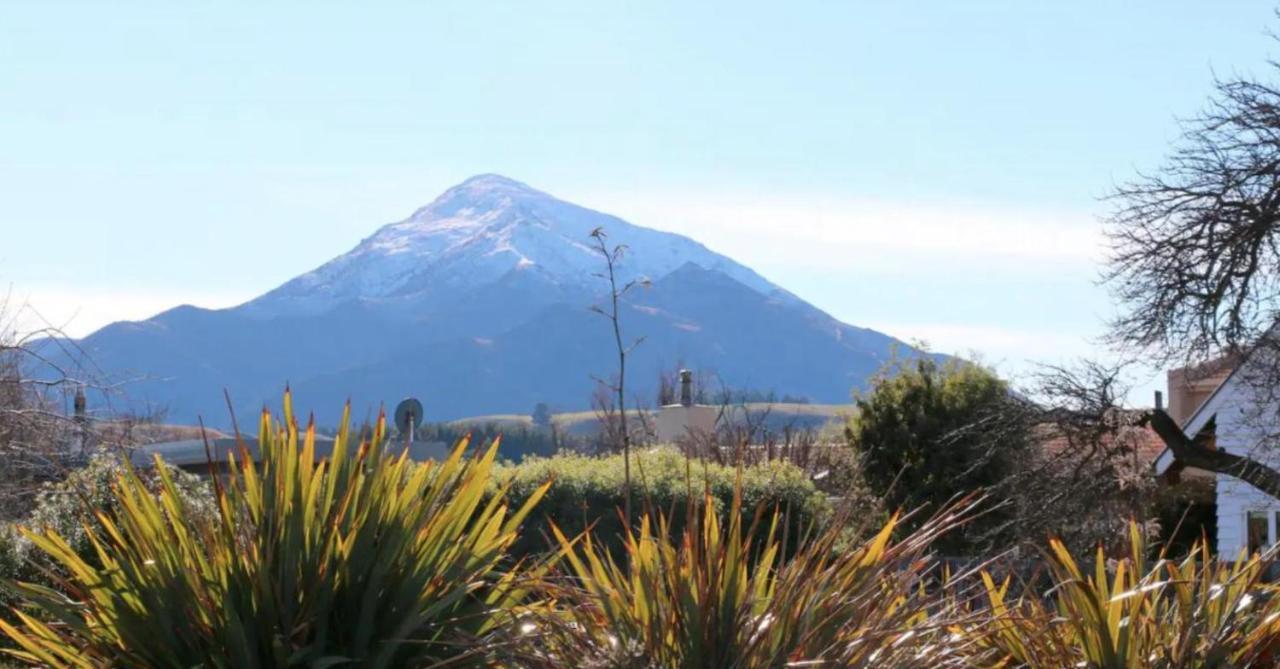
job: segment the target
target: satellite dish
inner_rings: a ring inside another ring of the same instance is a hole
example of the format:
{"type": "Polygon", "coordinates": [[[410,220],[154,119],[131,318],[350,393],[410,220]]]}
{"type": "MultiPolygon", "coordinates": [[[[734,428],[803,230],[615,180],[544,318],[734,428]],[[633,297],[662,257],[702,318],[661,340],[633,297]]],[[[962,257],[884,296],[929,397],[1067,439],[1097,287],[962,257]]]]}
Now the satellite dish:
{"type": "Polygon", "coordinates": [[[394,422],[400,434],[407,435],[423,423],[423,404],[418,400],[411,397],[403,400],[397,406],[394,413],[394,422]]]}

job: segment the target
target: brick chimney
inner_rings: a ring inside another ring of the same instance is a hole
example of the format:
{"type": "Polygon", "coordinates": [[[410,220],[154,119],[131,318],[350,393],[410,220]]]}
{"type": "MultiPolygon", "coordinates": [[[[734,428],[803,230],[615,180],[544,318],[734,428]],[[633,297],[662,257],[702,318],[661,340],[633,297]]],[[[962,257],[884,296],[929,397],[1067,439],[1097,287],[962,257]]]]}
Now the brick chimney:
{"type": "Polygon", "coordinates": [[[1225,358],[1197,366],[1174,369],[1167,372],[1168,407],[1166,412],[1180,425],[1185,423],[1208,397],[1219,387],[1231,372],[1236,359],[1225,358]]]}

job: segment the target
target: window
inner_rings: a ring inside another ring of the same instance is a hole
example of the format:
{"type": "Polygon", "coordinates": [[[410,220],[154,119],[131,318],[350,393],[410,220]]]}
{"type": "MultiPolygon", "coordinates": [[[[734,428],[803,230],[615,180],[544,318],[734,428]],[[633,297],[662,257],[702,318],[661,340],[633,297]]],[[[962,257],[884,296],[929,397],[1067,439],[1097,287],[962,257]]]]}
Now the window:
{"type": "Polygon", "coordinates": [[[1270,543],[1268,520],[1268,514],[1264,511],[1248,511],[1247,516],[1247,547],[1250,554],[1265,550],[1270,543]]]}

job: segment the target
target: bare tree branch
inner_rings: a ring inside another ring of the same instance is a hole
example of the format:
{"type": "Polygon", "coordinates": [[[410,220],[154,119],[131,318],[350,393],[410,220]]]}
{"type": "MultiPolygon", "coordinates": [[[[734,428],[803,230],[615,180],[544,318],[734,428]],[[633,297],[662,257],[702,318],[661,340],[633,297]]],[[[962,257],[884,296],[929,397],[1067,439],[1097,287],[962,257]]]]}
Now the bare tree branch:
{"type": "Polygon", "coordinates": [[[1228,452],[1222,449],[1215,449],[1186,436],[1176,422],[1163,410],[1153,410],[1142,416],[1141,423],[1150,425],[1159,435],[1172,452],[1176,460],[1184,465],[1237,478],[1273,497],[1280,499],[1280,471],[1265,463],[1249,457],[1228,452]]]}
{"type": "Polygon", "coordinates": [[[1280,307],[1280,89],[1248,78],[1217,81],[1215,97],[1201,114],[1185,122],[1183,136],[1161,168],[1117,188],[1110,199],[1117,205],[1107,224],[1112,256],[1105,277],[1125,311],[1113,324],[1114,342],[1158,355],[1162,361],[1196,362],[1250,347],[1275,323],[1280,307]]]}
{"type": "Polygon", "coordinates": [[[609,320],[614,338],[618,363],[616,384],[607,384],[616,394],[616,405],[611,410],[612,400],[607,402],[601,397],[594,398],[594,402],[600,412],[608,434],[618,440],[613,443],[621,447],[624,458],[624,498],[626,523],[630,524],[632,505],[631,461],[631,435],[628,429],[625,390],[627,356],[643,341],[643,337],[637,339],[629,346],[624,344],[621,321],[620,303],[624,295],[636,285],[647,285],[647,281],[642,279],[632,280],[619,287],[618,266],[627,249],[626,245],[608,246],[606,233],[602,227],[597,227],[590,233],[595,249],[605,262],[605,271],[595,275],[607,281],[609,289],[607,307],[592,305],[590,310],[609,320]],[[616,425],[613,425],[614,419],[616,408],[616,425]]]}

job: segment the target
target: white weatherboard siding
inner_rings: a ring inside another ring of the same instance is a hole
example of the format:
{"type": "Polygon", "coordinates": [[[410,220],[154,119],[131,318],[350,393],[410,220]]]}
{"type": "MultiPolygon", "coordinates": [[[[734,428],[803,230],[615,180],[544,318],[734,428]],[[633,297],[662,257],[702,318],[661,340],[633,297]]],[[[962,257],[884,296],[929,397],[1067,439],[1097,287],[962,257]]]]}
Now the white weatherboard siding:
{"type": "Polygon", "coordinates": [[[1249,511],[1265,511],[1267,516],[1269,527],[1269,535],[1273,540],[1277,536],[1276,513],[1280,511],[1280,504],[1274,499],[1235,478],[1223,475],[1217,475],[1218,553],[1220,559],[1233,560],[1246,548],[1247,542],[1246,517],[1249,511]]]}
{"type": "MultiPolygon", "coordinates": [[[[1195,437],[1212,419],[1215,423],[1216,446],[1231,453],[1247,455],[1280,469],[1280,447],[1260,445],[1267,430],[1259,428],[1255,416],[1260,415],[1251,389],[1240,380],[1240,374],[1233,374],[1190,418],[1183,429],[1189,437],[1195,437]]],[[[1220,559],[1233,560],[1247,547],[1247,514],[1251,511],[1264,511],[1268,521],[1268,541],[1274,543],[1280,536],[1275,517],[1280,511],[1280,501],[1264,493],[1235,477],[1218,474],[1216,480],[1217,522],[1218,527],[1217,550],[1220,559]]],[[[1274,410],[1261,415],[1277,415],[1274,410]]]]}

